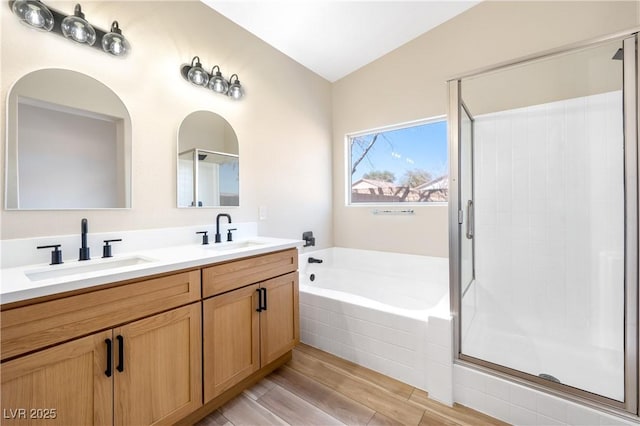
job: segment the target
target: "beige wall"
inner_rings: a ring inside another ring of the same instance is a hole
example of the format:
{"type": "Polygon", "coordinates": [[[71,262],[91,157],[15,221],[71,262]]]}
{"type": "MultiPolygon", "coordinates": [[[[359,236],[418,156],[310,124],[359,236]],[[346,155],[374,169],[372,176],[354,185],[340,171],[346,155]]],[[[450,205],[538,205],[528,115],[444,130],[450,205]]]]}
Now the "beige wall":
{"type": "MultiPolygon", "coordinates": [[[[219,211],[229,212],[235,222],[258,221],[258,206],[267,206],[268,218],[258,224],[262,235],[299,238],[304,230],[314,230],[319,246],[331,246],[331,91],[329,83],[198,2],[137,2],[89,1],[82,4],[87,19],[105,30],[115,18],[132,46],[132,53],[122,60],[89,48],[77,45],[58,36],[31,30],[18,22],[5,2],[0,6],[1,46],[2,141],[5,134],[6,97],[12,84],[26,73],[43,68],[66,68],[87,74],[103,82],[119,95],[128,109],[132,119],[133,171],[132,208],[127,210],[59,211],[1,211],[1,239],[78,233],[80,218],[88,217],[91,232],[211,224],[219,211]],[[226,118],[236,131],[240,147],[241,208],[191,210],[176,208],[176,133],[183,118],[195,110],[210,110],[226,118]],[[179,68],[197,54],[209,69],[218,63],[226,78],[236,72],[246,89],[246,98],[238,102],[191,85],[182,79],[179,68]]],[[[47,1],[53,8],[72,13],[75,2],[47,1]]],[[[0,160],[4,166],[3,148],[0,160]]]]}
{"type": "MultiPolygon", "coordinates": [[[[417,207],[415,216],[373,216],[368,208],[344,206],[344,134],[446,113],[446,80],[458,74],[547,49],[636,26],[639,22],[637,2],[484,2],[332,85],[198,2],[87,2],[82,7],[88,19],[104,29],[115,18],[131,42],[134,51],[127,58],[117,59],[58,37],[30,30],[19,23],[5,3],[0,6],[0,91],[2,95],[1,135],[5,135],[6,96],[11,85],[24,74],[40,68],[66,68],[85,73],[105,83],[120,96],[131,114],[133,133],[133,208],[128,210],[35,212],[1,211],[1,239],[76,233],[80,217],[88,217],[92,231],[113,231],[211,223],[218,211],[229,211],[235,221],[258,221],[258,206],[267,206],[268,219],[259,222],[260,234],[298,238],[303,230],[314,230],[320,247],[332,245],[444,256],[448,254],[446,207],[417,207]],[[176,208],[176,136],[181,120],[195,110],[209,110],[224,116],[235,129],[240,143],[241,208],[192,210],[176,208]],[[208,68],[218,63],[226,77],[237,72],[248,93],[240,103],[191,86],[180,77],[179,66],[198,54],[208,68]]],[[[47,1],[56,9],[72,12],[74,2],[47,1]]],[[[0,161],[4,166],[4,149],[0,161]]]]}
{"type": "Polygon", "coordinates": [[[334,244],[339,246],[441,256],[448,256],[448,223],[446,206],[415,207],[416,216],[373,216],[370,208],[345,206],[344,134],[445,114],[447,110],[446,80],[460,74],[527,55],[637,26],[640,22],[637,2],[598,2],[584,1],[562,2],[552,1],[520,2],[486,1],[333,84],[333,160],[334,244]]]}

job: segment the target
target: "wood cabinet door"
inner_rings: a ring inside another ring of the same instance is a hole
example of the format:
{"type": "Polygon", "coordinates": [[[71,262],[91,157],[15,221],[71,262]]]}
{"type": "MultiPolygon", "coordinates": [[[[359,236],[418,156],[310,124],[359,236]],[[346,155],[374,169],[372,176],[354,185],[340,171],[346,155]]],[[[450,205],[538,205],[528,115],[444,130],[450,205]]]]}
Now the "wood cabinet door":
{"type": "Polygon", "coordinates": [[[298,283],[298,273],[294,272],[265,281],[260,285],[266,292],[266,309],[261,312],[260,317],[261,349],[261,362],[263,366],[275,360],[293,348],[299,341],[298,283]]]}
{"type": "Polygon", "coordinates": [[[114,425],[146,425],[171,424],[189,414],[202,405],[201,346],[201,303],[194,303],[116,328],[114,334],[114,425]]]}
{"type": "Polygon", "coordinates": [[[204,362],[203,367],[205,403],[228,389],[260,368],[259,331],[258,294],[259,285],[255,284],[208,299],[203,302],[203,342],[204,362]]]}
{"type": "Polygon", "coordinates": [[[111,425],[112,421],[112,404],[113,376],[107,377],[106,373],[109,368],[107,364],[108,357],[106,340],[112,337],[111,331],[98,333],[9,361],[1,364],[2,388],[2,425],[111,425]]]}

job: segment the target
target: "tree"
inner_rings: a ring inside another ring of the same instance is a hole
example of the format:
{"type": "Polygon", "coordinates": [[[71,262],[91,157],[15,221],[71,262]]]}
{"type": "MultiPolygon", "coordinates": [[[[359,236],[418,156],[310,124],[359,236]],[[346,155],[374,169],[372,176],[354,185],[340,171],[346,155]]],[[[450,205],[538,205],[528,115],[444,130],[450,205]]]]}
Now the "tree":
{"type": "Polygon", "coordinates": [[[423,169],[415,169],[409,170],[404,174],[401,184],[404,186],[413,188],[428,182],[432,180],[431,173],[423,169]]]}
{"type": "MultiPolygon", "coordinates": [[[[363,151],[360,157],[353,163],[352,168],[351,175],[355,174],[357,167],[361,161],[365,158],[375,143],[380,133],[375,133],[373,138],[370,142],[366,143],[366,147],[363,147],[363,151]]],[[[351,143],[352,143],[352,150],[353,148],[353,143],[357,144],[362,147],[365,142],[362,138],[354,138],[351,143]]]]}
{"type": "Polygon", "coordinates": [[[375,170],[364,174],[363,177],[364,179],[379,180],[377,181],[389,182],[391,183],[395,181],[395,175],[391,172],[386,170],[382,171],[379,171],[375,170]]]}

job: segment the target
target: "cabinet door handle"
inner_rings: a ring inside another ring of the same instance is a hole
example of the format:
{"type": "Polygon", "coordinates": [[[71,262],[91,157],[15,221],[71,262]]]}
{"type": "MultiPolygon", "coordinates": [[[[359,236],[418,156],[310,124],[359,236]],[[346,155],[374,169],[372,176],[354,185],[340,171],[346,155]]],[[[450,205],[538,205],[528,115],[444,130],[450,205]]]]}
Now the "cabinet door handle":
{"type": "Polygon", "coordinates": [[[106,338],[108,339],[105,339],[107,355],[105,375],[110,378],[112,374],[112,343],[111,339],[106,338]]]}
{"type": "Polygon", "coordinates": [[[266,288],[262,288],[263,292],[263,310],[267,311],[267,290],[266,288]]]}
{"type": "Polygon", "coordinates": [[[255,290],[258,294],[258,307],[256,310],[257,312],[261,312],[263,310],[262,308],[262,304],[261,289],[259,288],[255,290]]]}
{"type": "Polygon", "coordinates": [[[124,341],[123,336],[119,335],[115,337],[118,341],[118,354],[119,358],[117,367],[116,368],[119,372],[123,372],[124,370],[124,341]]]}

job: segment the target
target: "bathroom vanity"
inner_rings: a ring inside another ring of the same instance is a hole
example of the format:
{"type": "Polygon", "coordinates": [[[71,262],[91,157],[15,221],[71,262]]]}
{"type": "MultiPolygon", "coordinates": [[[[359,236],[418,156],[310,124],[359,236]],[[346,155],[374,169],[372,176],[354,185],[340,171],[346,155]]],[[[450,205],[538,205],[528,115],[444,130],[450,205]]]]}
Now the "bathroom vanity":
{"type": "MultiPolygon", "coordinates": [[[[243,244],[186,250],[177,261],[160,259],[169,249],[152,253],[157,261],[131,267],[126,272],[97,274],[84,280],[58,277],[42,279],[43,283],[52,283],[48,291],[32,291],[39,296],[29,298],[23,293],[1,307],[1,359],[3,424],[102,425],[192,424],[291,358],[291,349],[299,342],[297,251],[295,240],[272,240],[263,244],[243,244]]],[[[3,280],[19,272],[3,271],[3,280]]]]}

